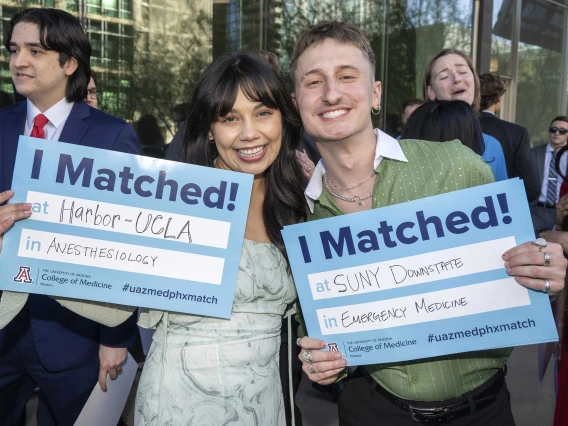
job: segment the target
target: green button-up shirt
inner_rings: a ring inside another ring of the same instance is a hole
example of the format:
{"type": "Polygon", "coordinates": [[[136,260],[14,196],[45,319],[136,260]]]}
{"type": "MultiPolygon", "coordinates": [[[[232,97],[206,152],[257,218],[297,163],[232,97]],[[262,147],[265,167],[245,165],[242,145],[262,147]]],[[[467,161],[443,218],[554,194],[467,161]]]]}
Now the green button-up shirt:
{"type": "MultiPolygon", "coordinates": [[[[375,171],[377,175],[372,198],[372,208],[378,208],[494,182],[492,171],[479,156],[456,140],[442,143],[413,140],[398,141],[376,129],[377,147],[375,161],[375,171]]],[[[510,355],[513,348],[498,349],[470,352],[413,361],[366,366],[367,370],[378,383],[393,394],[403,399],[419,401],[441,401],[459,396],[483,384],[502,367],[510,355]]],[[[322,175],[325,170],[324,162],[320,162],[306,190],[306,195],[309,207],[308,220],[316,220],[344,214],[327,191],[322,190],[322,175]]]]}

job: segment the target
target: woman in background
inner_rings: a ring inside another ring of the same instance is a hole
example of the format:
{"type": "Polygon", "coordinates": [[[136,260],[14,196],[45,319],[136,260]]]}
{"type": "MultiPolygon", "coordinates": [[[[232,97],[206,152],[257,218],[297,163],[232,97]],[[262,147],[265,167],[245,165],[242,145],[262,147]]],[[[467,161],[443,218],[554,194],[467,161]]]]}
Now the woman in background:
{"type": "Polygon", "coordinates": [[[471,149],[480,156],[483,148],[483,141],[482,130],[478,120],[470,105],[463,101],[432,101],[424,103],[414,111],[408,120],[402,135],[402,139],[414,139],[443,142],[459,139],[463,144],[471,149]]]}
{"type": "MultiPolygon", "coordinates": [[[[423,83],[424,100],[462,100],[471,106],[476,113],[479,109],[481,96],[479,79],[468,56],[459,50],[449,49],[444,49],[432,58],[426,67],[423,83]]],[[[491,167],[496,181],[508,180],[503,151],[499,142],[490,135],[483,134],[484,145],[481,150],[481,154],[487,164],[491,167]]]]}

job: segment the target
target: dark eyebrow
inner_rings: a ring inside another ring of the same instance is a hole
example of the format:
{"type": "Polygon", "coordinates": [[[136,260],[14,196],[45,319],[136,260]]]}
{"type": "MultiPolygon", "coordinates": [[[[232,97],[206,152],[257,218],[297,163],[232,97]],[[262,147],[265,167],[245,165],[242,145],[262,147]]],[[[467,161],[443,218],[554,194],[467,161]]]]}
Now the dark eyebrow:
{"type": "MultiPolygon", "coordinates": [[[[42,49],[46,49],[38,42],[29,43],[31,42],[25,42],[24,45],[26,46],[33,47],[37,47],[42,49]]],[[[10,46],[17,46],[17,44],[15,42],[11,41],[10,42],[10,46]]]]}
{"type": "MultiPolygon", "coordinates": [[[[260,109],[265,106],[262,102],[257,102],[253,110],[255,111],[259,109],[260,109]]],[[[239,112],[238,109],[233,108],[229,111],[232,113],[237,113],[239,112]]]]}

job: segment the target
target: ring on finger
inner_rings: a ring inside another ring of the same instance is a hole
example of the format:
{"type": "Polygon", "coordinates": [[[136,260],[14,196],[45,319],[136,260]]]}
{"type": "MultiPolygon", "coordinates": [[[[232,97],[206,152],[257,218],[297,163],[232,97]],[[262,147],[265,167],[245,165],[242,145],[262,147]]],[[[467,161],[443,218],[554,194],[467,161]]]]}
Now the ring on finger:
{"type": "Polygon", "coordinates": [[[538,238],[535,240],[530,242],[533,244],[539,247],[539,251],[544,247],[548,246],[547,245],[547,243],[546,239],[542,238],[538,238]]]}
{"type": "Polygon", "coordinates": [[[301,343],[300,343],[302,338],[300,337],[296,339],[296,345],[301,347],[301,343]]]}
{"type": "Polygon", "coordinates": [[[546,252],[544,252],[544,261],[543,265],[545,266],[549,266],[552,260],[552,257],[550,253],[546,252]]]}
{"type": "Polygon", "coordinates": [[[302,357],[303,361],[311,364],[313,361],[311,353],[311,351],[304,351],[302,355],[302,357]]]}
{"type": "Polygon", "coordinates": [[[546,294],[549,294],[550,289],[551,285],[549,280],[545,280],[545,284],[543,289],[542,292],[546,294]]]}
{"type": "Polygon", "coordinates": [[[319,372],[313,369],[313,365],[311,363],[309,366],[309,373],[313,375],[313,374],[317,374],[319,372]]]}

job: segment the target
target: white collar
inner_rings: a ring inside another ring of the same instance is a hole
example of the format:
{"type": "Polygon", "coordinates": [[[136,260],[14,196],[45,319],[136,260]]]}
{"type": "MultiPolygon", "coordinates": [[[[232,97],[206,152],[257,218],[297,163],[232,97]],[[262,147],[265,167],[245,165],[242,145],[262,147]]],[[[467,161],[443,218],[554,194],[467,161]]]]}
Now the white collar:
{"type": "MultiPolygon", "coordinates": [[[[65,122],[71,111],[73,107],[74,103],[66,102],[68,101],[64,98],[52,106],[43,113],[54,127],[57,130],[61,124],[65,122]]],[[[31,128],[34,120],[37,115],[42,112],[27,98],[27,116],[28,128],[32,129],[31,128]]]]}
{"type": "MultiPolygon", "coordinates": [[[[399,161],[408,162],[398,141],[385,133],[378,129],[374,129],[374,132],[377,138],[374,162],[374,169],[376,170],[379,165],[382,158],[387,158],[399,161]]],[[[326,170],[326,166],[323,157],[318,163],[304,193],[306,198],[306,201],[311,212],[313,213],[314,209],[314,201],[319,199],[323,190],[322,179],[326,170]]]]}
{"type": "Polygon", "coordinates": [[[482,110],[482,112],[488,113],[494,116],[496,116],[496,115],[493,111],[487,110],[482,110]]]}

